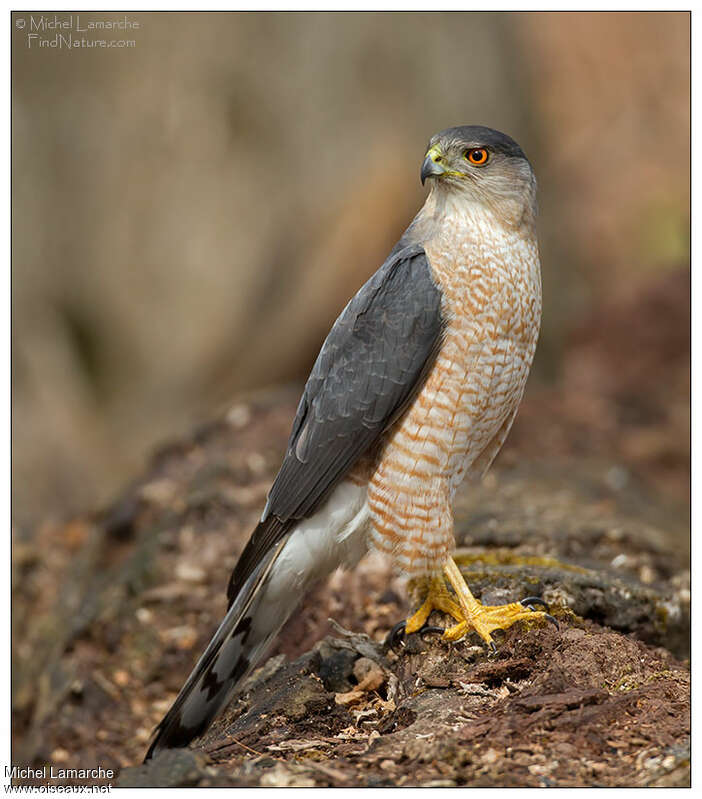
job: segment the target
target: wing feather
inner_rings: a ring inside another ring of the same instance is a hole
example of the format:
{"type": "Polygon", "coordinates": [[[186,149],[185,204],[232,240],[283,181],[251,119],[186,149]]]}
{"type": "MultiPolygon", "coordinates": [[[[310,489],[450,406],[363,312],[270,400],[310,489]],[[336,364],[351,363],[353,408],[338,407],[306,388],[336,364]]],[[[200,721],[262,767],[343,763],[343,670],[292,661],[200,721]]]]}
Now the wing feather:
{"type": "Polygon", "coordinates": [[[404,412],[423,382],[438,352],[444,327],[441,309],[441,293],[435,282],[424,250],[419,244],[395,249],[389,258],[355,295],[339,316],[324,343],[309,377],[299,404],[284,459],[270,492],[262,520],[253,533],[232,575],[228,593],[231,602],[265,553],[290,530],[297,520],[311,515],[354,464],[404,412]]]}

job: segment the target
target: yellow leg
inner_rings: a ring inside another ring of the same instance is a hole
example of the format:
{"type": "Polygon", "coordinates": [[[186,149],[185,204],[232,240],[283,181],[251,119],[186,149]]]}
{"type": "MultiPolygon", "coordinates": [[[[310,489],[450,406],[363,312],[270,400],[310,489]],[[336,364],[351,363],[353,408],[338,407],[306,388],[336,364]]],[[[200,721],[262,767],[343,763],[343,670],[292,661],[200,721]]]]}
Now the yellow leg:
{"type": "MultiPolygon", "coordinates": [[[[486,643],[495,647],[490,633],[496,629],[505,629],[521,619],[545,618],[555,623],[554,619],[546,612],[533,610],[529,606],[530,600],[523,600],[527,605],[517,602],[499,606],[485,606],[475,599],[452,558],[448,558],[444,565],[443,570],[445,576],[455,593],[455,598],[450,594],[441,578],[437,576],[432,578],[427,598],[417,611],[406,621],[405,630],[407,634],[420,630],[434,609],[451,615],[458,623],[446,629],[443,636],[445,640],[456,641],[472,630],[478,633],[486,643]]],[[[541,600],[533,599],[534,603],[538,602],[545,604],[541,600]]]]}

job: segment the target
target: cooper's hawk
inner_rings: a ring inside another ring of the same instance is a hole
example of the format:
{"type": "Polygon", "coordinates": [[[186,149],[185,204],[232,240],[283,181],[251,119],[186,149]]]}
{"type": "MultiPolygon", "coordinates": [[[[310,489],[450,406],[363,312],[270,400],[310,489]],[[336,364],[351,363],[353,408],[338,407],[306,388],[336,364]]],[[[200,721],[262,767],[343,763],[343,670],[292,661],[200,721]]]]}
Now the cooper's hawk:
{"type": "Polygon", "coordinates": [[[421,628],[434,608],[449,614],[457,620],[443,635],[454,641],[473,629],[489,644],[491,631],[543,613],[532,608],[533,599],[498,607],[483,606],[471,594],[451,556],[454,547],[452,499],[463,477],[484,475],[505,440],[522,397],[537,341],[541,312],[540,267],[535,231],[536,183],[532,168],[518,144],[506,135],[486,127],[468,126],[447,129],[431,138],[421,169],[421,181],[430,180],[428,199],[382,266],[347,304],[323,344],[300,401],[283,463],[270,491],[265,509],[233,572],[228,588],[229,610],[156,733],[146,758],[162,748],[183,746],[207,728],[257,662],[310,585],[339,566],[354,566],[371,544],[389,555],[399,570],[413,577],[427,576],[430,588],[425,603],[405,622],[408,634],[421,628]]]}

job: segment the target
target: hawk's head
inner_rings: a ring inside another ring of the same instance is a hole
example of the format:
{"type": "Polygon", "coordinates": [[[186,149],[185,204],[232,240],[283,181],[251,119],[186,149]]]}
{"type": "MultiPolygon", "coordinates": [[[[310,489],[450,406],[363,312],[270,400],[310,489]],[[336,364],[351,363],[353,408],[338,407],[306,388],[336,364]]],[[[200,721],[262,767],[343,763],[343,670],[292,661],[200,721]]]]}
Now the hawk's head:
{"type": "Polygon", "coordinates": [[[536,180],[531,165],[519,145],[507,135],[493,129],[481,126],[459,126],[447,129],[437,134],[430,139],[421,170],[422,184],[429,178],[435,188],[442,187],[453,193],[461,194],[474,202],[482,202],[496,212],[509,210],[510,215],[519,208],[535,213],[536,180]]]}

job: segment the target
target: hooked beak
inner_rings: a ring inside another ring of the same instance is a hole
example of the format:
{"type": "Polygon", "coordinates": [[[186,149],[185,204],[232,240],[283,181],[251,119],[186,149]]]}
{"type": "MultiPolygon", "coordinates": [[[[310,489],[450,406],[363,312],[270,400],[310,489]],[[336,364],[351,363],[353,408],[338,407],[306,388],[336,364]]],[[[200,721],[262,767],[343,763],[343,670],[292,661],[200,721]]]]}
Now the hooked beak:
{"type": "Polygon", "coordinates": [[[438,147],[434,145],[426,154],[421,170],[420,176],[422,185],[424,185],[425,181],[428,177],[438,177],[446,172],[446,168],[442,165],[443,155],[438,147]]]}

